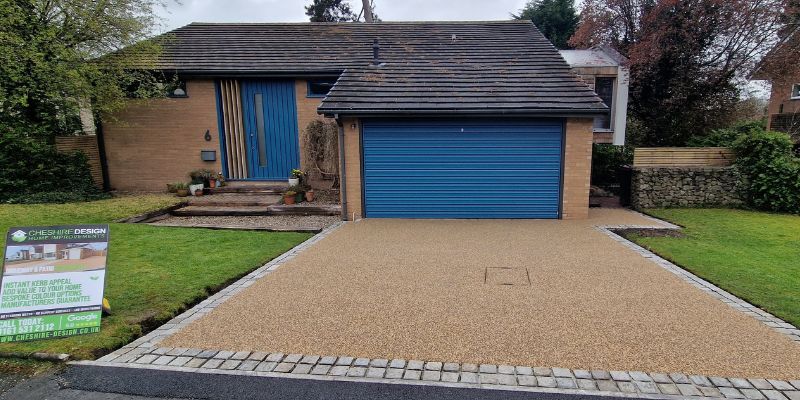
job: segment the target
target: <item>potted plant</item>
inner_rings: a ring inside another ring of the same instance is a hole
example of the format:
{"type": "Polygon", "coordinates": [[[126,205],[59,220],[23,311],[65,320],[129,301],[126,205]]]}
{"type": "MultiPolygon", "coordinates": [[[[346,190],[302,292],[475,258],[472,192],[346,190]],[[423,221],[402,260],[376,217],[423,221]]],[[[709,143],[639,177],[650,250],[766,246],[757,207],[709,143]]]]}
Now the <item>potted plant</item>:
{"type": "Polygon", "coordinates": [[[293,186],[290,186],[287,190],[294,192],[296,197],[295,202],[298,203],[302,202],[304,198],[304,193],[306,189],[301,185],[297,185],[293,186]]]}
{"type": "Polygon", "coordinates": [[[308,189],[305,193],[305,200],[308,202],[313,202],[314,200],[314,196],[315,194],[313,189],[308,189]]]}
{"type": "Polygon", "coordinates": [[[205,169],[198,169],[190,172],[189,177],[194,184],[195,182],[204,184],[204,186],[210,186],[210,181],[212,177],[216,177],[215,173],[209,170],[205,169]]]}
{"type": "Polygon", "coordinates": [[[176,187],[177,183],[168,183],[167,185],[166,183],[168,193],[176,193],[177,188],[176,187]]]}
{"type": "Polygon", "coordinates": [[[187,184],[183,182],[179,182],[172,184],[175,189],[175,192],[178,197],[185,197],[189,195],[189,189],[187,184]]]}
{"type": "Polygon", "coordinates": [[[284,204],[290,205],[294,203],[295,205],[297,192],[291,190],[287,190],[283,195],[284,204]]]}
{"type": "Polygon", "coordinates": [[[191,195],[197,196],[199,191],[201,196],[202,196],[204,185],[203,181],[198,178],[194,178],[189,186],[189,191],[191,195]]]}
{"type": "Polygon", "coordinates": [[[300,184],[304,174],[301,170],[297,169],[292,169],[290,177],[288,181],[290,187],[291,186],[297,186],[300,184]]]}
{"type": "Polygon", "coordinates": [[[225,180],[224,176],[222,172],[218,172],[216,178],[218,188],[219,187],[225,186],[225,180]]]}
{"type": "Polygon", "coordinates": [[[215,188],[217,185],[217,181],[216,176],[212,175],[213,176],[209,176],[208,181],[208,187],[211,188],[215,188]]]}

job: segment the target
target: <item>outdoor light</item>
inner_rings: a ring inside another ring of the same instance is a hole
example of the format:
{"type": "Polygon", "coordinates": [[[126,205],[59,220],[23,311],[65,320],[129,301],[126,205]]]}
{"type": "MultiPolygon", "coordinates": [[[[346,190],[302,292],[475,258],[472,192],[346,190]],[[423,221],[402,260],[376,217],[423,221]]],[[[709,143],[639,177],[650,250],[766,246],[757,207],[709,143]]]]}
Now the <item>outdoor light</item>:
{"type": "Polygon", "coordinates": [[[186,96],[186,91],[179,87],[174,90],[173,95],[177,97],[184,96],[186,96]]]}

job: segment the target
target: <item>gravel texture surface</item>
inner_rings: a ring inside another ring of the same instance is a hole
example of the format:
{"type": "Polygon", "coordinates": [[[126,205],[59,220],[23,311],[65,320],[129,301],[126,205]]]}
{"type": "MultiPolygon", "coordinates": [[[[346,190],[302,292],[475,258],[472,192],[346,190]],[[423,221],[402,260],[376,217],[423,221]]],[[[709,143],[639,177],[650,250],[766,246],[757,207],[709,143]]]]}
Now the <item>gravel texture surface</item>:
{"type": "Polygon", "coordinates": [[[593,369],[674,372],[723,376],[795,379],[800,376],[800,347],[785,336],[718,301],[591,227],[595,225],[650,225],[654,222],[622,209],[592,209],[589,221],[505,220],[366,220],[346,225],[164,342],[163,346],[448,361],[593,369]],[[527,269],[530,284],[509,285],[487,284],[486,267],[527,269]]]}
{"type": "Polygon", "coordinates": [[[205,227],[230,227],[253,228],[288,229],[321,229],[331,225],[341,220],[341,216],[226,216],[200,216],[196,217],[172,217],[152,223],[155,225],[175,225],[205,227]]]}

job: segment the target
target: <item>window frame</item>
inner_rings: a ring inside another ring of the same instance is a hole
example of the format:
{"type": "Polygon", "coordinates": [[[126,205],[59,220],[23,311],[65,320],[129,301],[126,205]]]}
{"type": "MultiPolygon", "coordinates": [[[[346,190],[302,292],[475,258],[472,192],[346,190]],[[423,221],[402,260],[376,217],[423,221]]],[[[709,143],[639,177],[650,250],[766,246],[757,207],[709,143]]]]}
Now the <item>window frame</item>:
{"type": "Polygon", "coordinates": [[[166,91],[166,97],[169,98],[179,99],[182,98],[188,98],[189,94],[187,89],[187,85],[186,81],[182,79],[177,79],[177,85],[170,85],[169,90],[166,91]],[[174,91],[179,88],[184,91],[184,95],[174,95],[174,91]]]}
{"type": "Polygon", "coordinates": [[[308,98],[325,98],[338,79],[338,77],[320,77],[306,80],[306,87],[307,91],[306,96],[308,98]],[[321,83],[326,83],[331,84],[327,92],[323,94],[312,93],[312,84],[319,84],[321,83]]]}
{"type": "Polygon", "coordinates": [[[800,83],[795,83],[791,85],[790,94],[790,100],[800,100],[800,83]]]}
{"type": "MultiPolygon", "coordinates": [[[[617,82],[618,76],[604,75],[598,75],[594,77],[595,86],[593,91],[599,96],[597,93],[597,81],[601,79],[609,80],[611,83],[611,89],[612,93],[611,100],[612,105],[606,105],[609,107],[607,119],[608,121],[608,127],[601,127],[593,126],[593,132],[614,132],[615,120],[615,113],[617,97],[617,82]]],[[[597,118],[594,118],[593,125],[596,123],[597,118]]]]}

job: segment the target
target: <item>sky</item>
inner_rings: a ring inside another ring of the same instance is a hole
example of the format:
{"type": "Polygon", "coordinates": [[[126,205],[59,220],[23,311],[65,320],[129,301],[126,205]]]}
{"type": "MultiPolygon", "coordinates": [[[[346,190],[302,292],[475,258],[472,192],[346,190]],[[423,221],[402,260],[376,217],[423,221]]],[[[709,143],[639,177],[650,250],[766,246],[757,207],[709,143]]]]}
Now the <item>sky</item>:
{"type": "MultiPolygon", "coordinates": [[[[157,11],[163,20],[159,32],[162,33],[195,22],[307,22],[308,18],[305,14],[304,6],[310,4],[312,0],[167,0],[167,6],[157,11]]],[[[517,13],[525,4],[527,0],[374,0],[375,11],[383,21],[448,20],[506,20],[511,18],[511,12],[517,13]]],[[[768,96],[768,87],[761,83],[748,83],[744,89],[752,91],[754,96],[763,97],[768,96]]],[[[356,13],[361,9],[361,0],[348,0],[356,13]]],[[[576,9],[580,9],[582,0],[576,0],[576,9]]]]}
{"type": "MultiPolygon", "coordinates": [[[[161,31],[171,30],[193,22],[304,22],[309,20],[304,11],[304,6],[310,4],[311,0],[181,0],[177,2],[169,0],[166,9],[162,9],[158,12],[164,20],[161,31]]],[[[383,21],[418,20],[501,20],[510,19],[510,13],[520,10],[527,0],[375,0],[375,11],[383,21]]],[[[361,0],[350,0],[353,10],[357,12],[361,9],[361,0]]]]}

